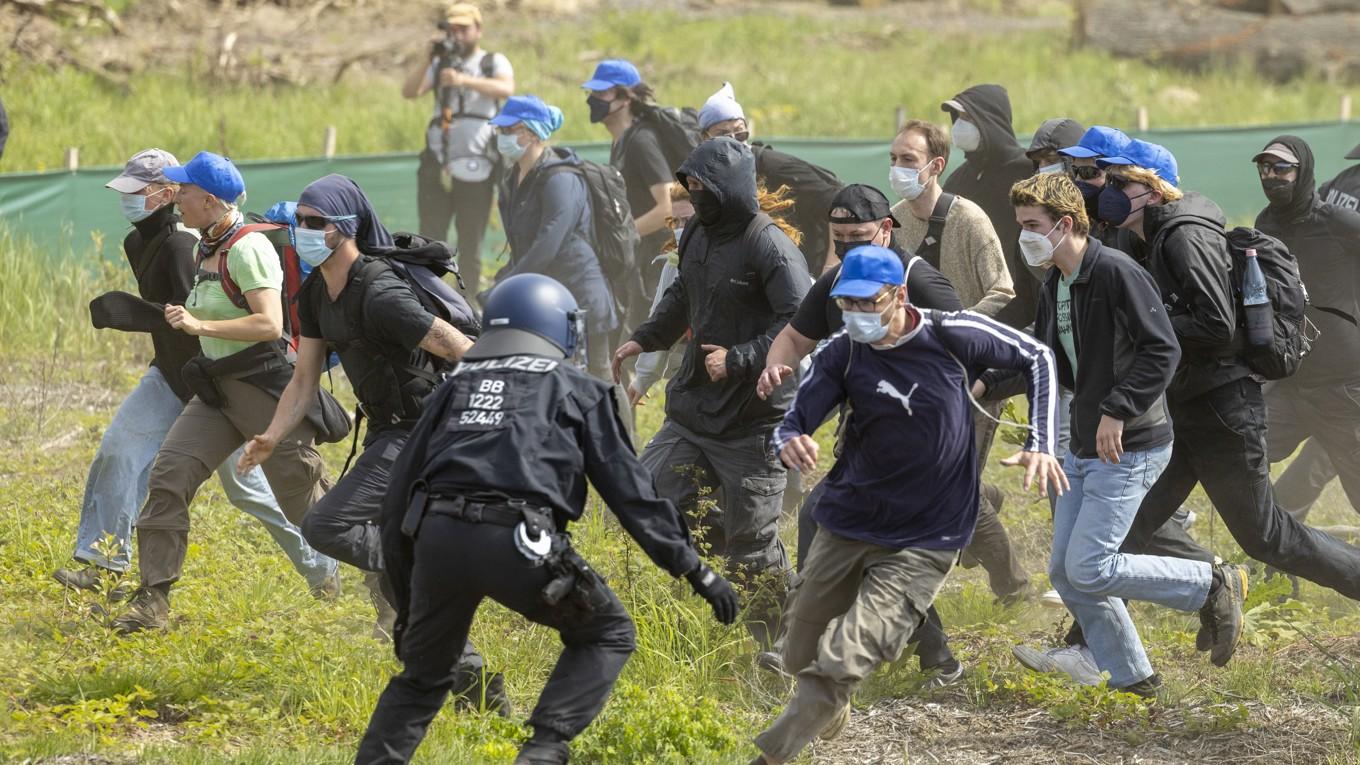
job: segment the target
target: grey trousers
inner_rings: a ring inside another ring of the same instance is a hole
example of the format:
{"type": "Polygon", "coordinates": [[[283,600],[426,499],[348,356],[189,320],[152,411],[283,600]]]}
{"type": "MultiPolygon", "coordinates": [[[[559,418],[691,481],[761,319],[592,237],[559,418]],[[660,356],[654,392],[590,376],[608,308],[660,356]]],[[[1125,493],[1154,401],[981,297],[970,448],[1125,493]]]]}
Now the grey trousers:
{"type": "Polygon", "coordinates": [[[639,457],[654,479],[658,494],[675,502],[713,553],[725,559],[728,576],[748,589],[747,628],[760,645],[770,645],[779,631],[778,618],[792,566],[778,533],[787,473],[769,441],[773,426],[756,433],[726,439],[701,436],[667,418],[639,457]]]}
{"type": "Polygon", "coordinates": [[[783,655],[784,668],[798,678],[794,695],[779,717],[755,741],[760,750],[781,761],[793,759],[849,701],[859,683],[877,666],[898,659],[920,625],[958,555],[957,551],[914,549],[896,550],[843,537],[821,528],[814,539],[808,561],[799,576],[799,585],[790,600],[788,632],[783,655]]]}

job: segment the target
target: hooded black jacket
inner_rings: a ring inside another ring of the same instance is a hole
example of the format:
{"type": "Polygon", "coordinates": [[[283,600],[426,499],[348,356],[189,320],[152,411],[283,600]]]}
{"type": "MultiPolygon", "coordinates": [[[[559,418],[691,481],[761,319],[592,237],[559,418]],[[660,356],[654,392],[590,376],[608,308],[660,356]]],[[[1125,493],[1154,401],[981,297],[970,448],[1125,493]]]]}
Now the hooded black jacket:
{"type": "Polygon", "coordinates": [[[797,157],[761,144],[752,144],[758,177],[768,191],[775,191],[781,186],[788,186],[794,206],[785,217],[802,233],[803,239],[799,247],[812,274],[820,274],[825,265],[829,246],[829,225],[828,216],[832,201],[842,186],[835,173],[797,157]]]}
{"type": "Polygon", "coordinates": [[[1012,111],[1007,91],[1000,85],[984,84],[969,88],[951,99],[962,106],[981,133],[981,141],[977,150],[965,154],[965,162],[954,171],[944,183],[943,190],[968,199],[978,205],[988,216],[1001,242],[1016,296],[994,318],[1016,328],[1024,328],[1034,321],[1041,273],[1028,269],[1018,249],[1019,226],[1009,196],[1011,188],[1017,181],[1033,176],[1034,166],[1017,140],[1012,124],[1012,111]]]}
{"type": "MultiPolygon", "coordinates": [[[[1035,336],[1053,349],[1058,382],[1074,392],[1070,450],[1080,458],[1097,458],[1096,436],[1102,414],[1125,422],[1122,443],[1126,451],[1142,451],[1171,443],[1174,435],[1163,397],[1181,356],[1175,333],[1163,310],[1157,287],[1150,275],[1127,255],[1104,245],[1090,237],[1078,271],[1070,286],[1074,345],[1079,360],[1075,373],[1060,343],[1057,326],[1057,286],[1062,272],[1052,267],[1040,292],[1035,336]]],[[[1008,370],[991,370],[982,376],[988,399],[1024,393],[1024,377],[1008,370]]]]}
{"type": "MultiPolygon", "coordinates": [[[[1342,171],[1334,178],[1322,184],[1319,190],[1319,194],[1323,200],[1338,207],[1353,210],[1360,210],[1360,165],[1356,165],[1342,171]]],[[[1347,156],[1347,158],[1360,158],[1360,145],[1347,156]]]]}
{"type": "MultiPolygon", "coordinates": [[[[165,205],[140,222],[135,223],[123,243],[124,251],[137,283],[138,295],[150,303],[183,305],[192,288],[195,273],[197,238],[194,234],[179,228],[180,218],[173,210],[173,205],[165,205]],[[160,244],[152,248],[159,237],[160,244]]],[[[154,356],[150,363],[161,371],[168,385],[182,401],[187,402],[193,394],[183,380],[181,370],[189,360],[201,354],[198,337],[173,329],[166,323],[163,328],[149,332],[154,348],[154,356]]]]}
{"type": "Polygon", "coordinates": [[[681,242],[679,274],[648,319],[631,337],[647,352],[670,348],[690,328],[693,332],[680,369],[667,388],[666,415],[701,436],[736,437],[778,424],[796,389],[790,381],[764,401],[755,395],[755,382],[764,367],[766,354],[774,338],[795,313],[812,283],[802,253],[778,227],[770,224],[751,238],[744,234],[758,211],[754,157],[749,147],[725,136],[700,144],[676,173],[681,183],[693,176],[717,196],[722,206],[722,219],[711,228],[693,218],[681,242]],[[727,348],[727,378],[714,383],[705,370],[703,344],[727,348]]]}
{"type": "Polygon", "coordinates": [[[1314,189],[1314,155],[1304,139],[1283,134],[1267,144],[1281,143],[1290,148],[1299,159],[1298,177],[1292,185],[1292,196],[1286,201],[1270,204],[1257,215],[1256,228],[1281,240],[1295,257],[1310,298],[1307,316],[1322,333],[1292,381],[1302,385],[1325,385],[1360,379],[1360,328],[1356,322],[1360,322],[1360,212],[1327,204],[1314,189]]]}
{"type": "Polygon", "coordinates": [[[1226,217],[1211,199],[1190,191],[1181,200],[1145,208],[1143,222],[1144,240],[1129,236],[1130,254],[1149,270],[1158,285],[1182,351],[1180,364],[1167,395],[1178,401],[1185,401],[1252,374],[1250,368],[1239,357],[1242,345],[1236,299],[1232,285],[1232,258],[1223,233],[1226,217]]]}

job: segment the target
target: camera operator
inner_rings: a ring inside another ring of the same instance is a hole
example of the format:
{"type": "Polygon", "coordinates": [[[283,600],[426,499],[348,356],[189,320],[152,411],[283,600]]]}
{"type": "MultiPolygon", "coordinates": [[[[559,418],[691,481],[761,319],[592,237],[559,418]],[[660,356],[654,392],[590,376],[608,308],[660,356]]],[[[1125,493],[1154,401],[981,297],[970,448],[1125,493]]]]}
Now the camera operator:
{"type": "Polygon", "coordinates": [[[418,173],[418,207],[420,235],[434,240],[447,241],[450,222],[455,222],[461,275],[473,294],[481,289],[481,247],[499,174],[495,134],[488,122],[515,90],[512,66],[504,55],[484,51],[479,44],[483,29],[480,8],[468,3],[455,3],[446,9],[437,25],[439,30],[430,40],[430,51],[408,75],[401,92],[409,100],[434,91],[433,115],[426,131],[426,147],[420,157],[418,173]]]}

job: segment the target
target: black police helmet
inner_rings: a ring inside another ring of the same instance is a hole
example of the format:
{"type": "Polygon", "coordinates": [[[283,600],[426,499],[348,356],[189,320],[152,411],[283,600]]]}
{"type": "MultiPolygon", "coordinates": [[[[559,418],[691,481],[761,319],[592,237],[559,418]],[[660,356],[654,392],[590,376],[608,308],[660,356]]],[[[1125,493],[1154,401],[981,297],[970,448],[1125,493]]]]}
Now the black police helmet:
{"type": "Polygon", "coordinates": [[[483,333],[464,357],[469,359],[490,358],[521,354],[530,354],[561,358],[571,358],[583,342],[582,329],[584,314],[569,290],[552,278],[538,274],[521,274],[509,278],[494,287],[486,298],[483,314],[483,333]]]}

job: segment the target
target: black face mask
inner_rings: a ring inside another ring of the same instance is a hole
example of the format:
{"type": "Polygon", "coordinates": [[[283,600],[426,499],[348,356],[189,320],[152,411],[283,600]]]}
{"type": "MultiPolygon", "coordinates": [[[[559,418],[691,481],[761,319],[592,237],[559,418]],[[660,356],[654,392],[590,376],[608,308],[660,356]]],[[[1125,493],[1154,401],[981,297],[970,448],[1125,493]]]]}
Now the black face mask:
{"type": "Polygon", "coordinates": [[[1102,188],[1087,181],[1078,179],[1074,181],[1082,195],[1089,220],[1093,222],[1099,220],[1099,199],[1102,188]]]}
{"type": "Polygon", "coordinates": [[[1275,177],[1261,178],[1261,184],[1265,195],[1272,205],[1285,205],[1293,200],[1295,182],[1275,177]]]}
{"type": "Polygon", "coordinates": [[[590,112],[590,123],[596,123],[602,122],[611,112],[612,102],[601,99],[593,95],[587,97],[587,102],[590,112]]]}
{"type": "Polygon", "coordinates": [[[849,251],[862,246],[866,246],[874,244],[872,240],[864,240],[862,241],[834,241],[834,248],[836,255],[839,259],[844,260],[849,251]]]}
{"type": "Polygon", "coordinates": [[[720,222],[722,215],[722,206],[716,194],[706,188],[698,191],[690,190],[690,198],[699,222],[707,227],[715,225],[720,222]]]}

